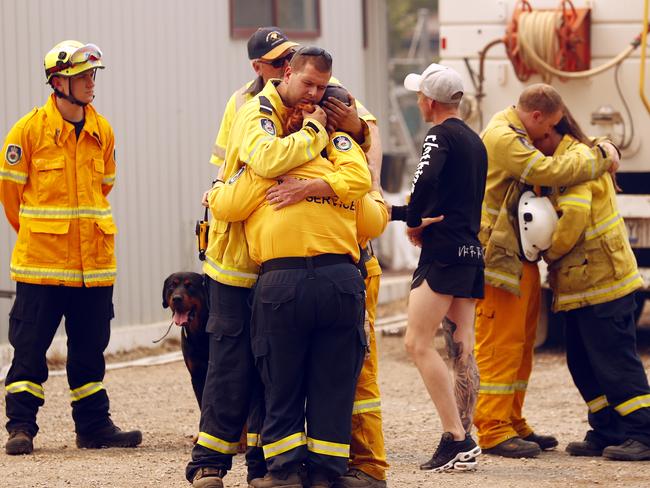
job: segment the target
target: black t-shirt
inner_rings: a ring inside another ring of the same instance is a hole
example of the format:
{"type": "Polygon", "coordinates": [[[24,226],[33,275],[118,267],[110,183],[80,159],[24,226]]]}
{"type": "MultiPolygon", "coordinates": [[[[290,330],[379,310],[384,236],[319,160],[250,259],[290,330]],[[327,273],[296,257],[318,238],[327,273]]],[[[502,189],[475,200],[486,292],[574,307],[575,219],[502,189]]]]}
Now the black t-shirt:
{"type": "Polygon", "coordinates": [[[66,121],[70,123],[74,126],[75,130],[76,138],[78,139],[81,132],[82,131],[85,124],[85,118],[82,119],[82,120],[78,122],[66,121]]]}
{"type": "Polygon", "coordinates": [[[410,200],[408,206],[392,208],[392,220],[406,220],[408,227],[419,227],[422,218],[444,215],[444,220],[426,227],[422,236],[423,241],[420,264],[433,262],[483,265],[482,251],[478,236],[487,171],[487,152],[479,136],[460,119],[450,118],[429,130],[424,140],[421,159],[414,176],[410,200]]]}

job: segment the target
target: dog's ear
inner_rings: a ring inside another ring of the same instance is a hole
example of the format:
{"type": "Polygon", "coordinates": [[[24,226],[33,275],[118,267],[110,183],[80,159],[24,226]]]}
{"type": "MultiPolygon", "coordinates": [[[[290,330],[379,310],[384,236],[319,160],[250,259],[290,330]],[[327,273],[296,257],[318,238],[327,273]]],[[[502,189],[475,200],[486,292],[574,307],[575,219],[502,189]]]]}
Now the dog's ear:
{"type": "Polygon", "coordinates": [[[167,302],[166,291],[169,283],[173,276],[174,275],[169,275],[165,280],[163,284],[162,293],[162,306],[165,310],[169,306],[167,302]]]}

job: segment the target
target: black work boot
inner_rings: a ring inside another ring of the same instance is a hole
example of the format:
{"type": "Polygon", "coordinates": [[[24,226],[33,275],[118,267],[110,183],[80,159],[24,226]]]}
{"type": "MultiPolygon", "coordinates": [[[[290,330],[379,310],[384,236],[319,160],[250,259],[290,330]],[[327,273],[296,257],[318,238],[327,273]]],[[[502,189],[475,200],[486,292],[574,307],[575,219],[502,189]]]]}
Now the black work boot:
{"type": "Polygon", "coordinates": [[[20,455],[31,454],[33,451],[33,436],[23,431],[14,431],[9,433],[9,438],[5,447],[7,455],[20,455]]]}
{"type": "Polygon", "coordinates": [[[602,456],[603,452],[603,447],[589,440],[582,441],[577,441],[571,442],[565,447],[566,452],[573,456],[593,457],[597,457],[602,456]]]}
{"type": "Polygon", "coordinates": [[[112,423],[108,426],[88,434],[77,434],[76,439],[76,444],[78,448],[96,449],[103,448],[119,447],[126,448],[135,447],[142,442],[142,434],[139,430],[127,431],[123,431],[112,423]]]}
{"type": "Polygon", "coordinates": [[[616,446],[609,446],[604,449],[602,453],[603,457],[614,460],[631,461],[637,461],[650,460],[650,446],[633,439],[629,439],[620,445],[616,446]]]}
{"type": "Polygon", "coordinates": [[[303,486],[301,478],[297,472],[277,471],[269,472],[262,478],[253,479],[249,484],[249,488],[303,488],[303,486]]]}
{"type": "Polygon", "coordinates": [[[542,450],[549,450],[554,448],[558,446],[558,440],[554,436],[546,435],[540,435],[532,433],[527,436],[522,438],[524,441],[536,443],[540,448],[542,450]]]}
{"type": "Polygon", "coordinates": [[[444,432],[439,444],[431,459],[427,462],[420,465],[420,470],[431,470],[435,472],[440,472],[453,470],[456,463],[460,462],[463,463],[472,460],[477,456],[481,454],[481,450],[469,434],[466,434],[465,440],[455,441],[452,433],[444,432]]]}
{"type": "Polygon", "coordinates": [[[519,437],[513,437],[490,448],[483,449],[483,453],[488,454],[497,455],[509,458],[530,458],[538,456],[542,451],[537,443],[524,440],[519,437]]]}
{"type": "Polygon", "coordinates": [[[362,471],[356,468],[350,468],[345,474],[336,479],[333,485],[333,488],[386,488],[387,484],[385,480],[377,479],[362,471]]]}
{"type": "Polygon", "coordinates": [[[192,488],[223,488],[224,486],[222,479],[226,474],[226,470],[207,467],[202,467],[196,471],[192,480],[192,488]]]}

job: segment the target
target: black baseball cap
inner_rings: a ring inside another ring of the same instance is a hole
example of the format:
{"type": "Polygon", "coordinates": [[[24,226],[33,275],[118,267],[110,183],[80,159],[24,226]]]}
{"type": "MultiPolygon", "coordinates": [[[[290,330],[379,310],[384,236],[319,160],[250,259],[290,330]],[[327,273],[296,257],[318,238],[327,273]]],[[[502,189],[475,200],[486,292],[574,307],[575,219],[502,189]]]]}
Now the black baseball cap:
{"type": "Polygon", "coordinates": [[[247,44],[248,56],[250,60],[258,59],[273,60],[277,58],[288,49],[299,45],[298,43],[290,42],[286,35],[277,27],[272,26],[259,28],[249,39],[247,44]]]}

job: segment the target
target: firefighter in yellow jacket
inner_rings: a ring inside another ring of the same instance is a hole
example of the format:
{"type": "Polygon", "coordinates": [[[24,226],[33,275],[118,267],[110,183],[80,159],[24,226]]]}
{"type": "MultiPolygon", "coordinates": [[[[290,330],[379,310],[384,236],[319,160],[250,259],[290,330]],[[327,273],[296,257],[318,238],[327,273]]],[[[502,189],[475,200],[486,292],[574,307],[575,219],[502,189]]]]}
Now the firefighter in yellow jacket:
{"type": "Polygon", "coordinates": [[[233,93],[227,102],[216,139],[214,144],[210,162],[217,166],[221,166],[225,158],[225,152],[228,139],[236,113],[246,102],[261,92],[269,79],[281,78],[298,44],[289,40],[285,34],[277,27],[270,26],[257,29],[251,36],[247,43],[247,53],[253,69],[257,75],[255,79],[248,82],[233,93]]]}
{"type": "MultiPolygon", "coordinates": [[[[371,343],[371,358],[365,361],[360,376],[353,421],[354,425],[349,472],[338,483],[340,487],[373,488],[382,488],[385,484],[387,465],[381,421],[381,402],[377,380],[376,346],[371,343]]],[[[234,92],[227,102],[210,159],[211,164],[221,167],[224,161],[227,142],[236,114],[245,103],[259,93],[270,79],[281,78],[298,45],[290,40],[278,27],[260,27],[249,39],[247,45],[248,57],[257,76],[234,92]]],[[[366,127],[370,135],[370,142],[363,147],[372,168],[373,184],[379,189],[382,153],[380,136],[375,117],[359,102],[355,101],[355,110],[348,109],[341,103],[326,100],[323,105],[330,120],[335,122],[335,126],[347,131],[359,142],[364,138],[366,127]]],[[[374,321],[381,271],[378,260],[373,254],[370,241],[363,243],[362,259],[367,259],[366,268],[368,272],[366,303],[371,333],[374,337],[374,321]]],[[[341,84],[336,78],[330,77],[330,84],[341,84]]],[[[288,191],[288,185],[284,185],[283,192],[288,191]]],[[[203,204],[207,204],[207,191],[203,204]]],[[[278,204],[289,203],[283,199],[278,204]]]]}
{"type": "MultiPolygon", "coordinates": [[[[226,147],[235,116],[241,107],[249,100],[262,91],[269,80],[282,78],[285,70],[299,45],[295,42],[289,40],[285,34],[277,27],[270,26],[257,29],[248,40],[247,47],[248,57],[256,77],[239,88],[228,99],[209,161],[216,166],[221,166],[226,156],[226,147]]],[[[369,122],[368,127],[373,139],[377,139],[379,132],[376,125],[376,120],[361,103],[357,102],[356,107],[362,120],[369,122]]],[[[341,84],[338,80],[332,77],[330,83],[341,84]]],[[[362,126],[357,123],[358,130],[362,131],[362,126]]],[[[357,140],[363,135],[358,134],[357,140]]]]}
{"type": "Polygon", "coordinates": [[[48,375],[46,352],[63,316],[68,338],[67,368],[77,446],[82,448],[135,447],[143,439],[139,431],[122,432],[110,419],[108,397],[102,382],[105,371],[103,352],[108,344],[113,313],[112,294],[116,271],[114,244],[116,230],[107,196],[113,187],[115,176],[114,137],[111,125],[92,107],[96,70],[103,68],[98,46],[63,40],[45,55],[44,63],[46,78],[54,92],[43,107],[37,108],[18,121],[6,138],[0,170],[0,198],[9,222],[18,234],[10,266],[11,278],[17,282],[15,302],[10,313],[9,338],[15,352],[6,380],[6,427],[10,436],[5,448],[8,454],[27,454],[33,451],[33,438],[38,431],[36,415],[45,398],[43,385],[48,375]]]}
{"type": "MultiPolygon", "coordinates": [[[[278,183],[257,176],[247,166],[243,168],[225,185],[218,184],[210,196],[210,205],[216,219],[228,221],[246,220],[245,225],[251,258],[262,265],[253,303],[252,346],[265,387],[266,411],[261,439],[269,472],[264,479],[253,480],[251,485],[257,488],[300,485],[299,466],[306,463],[312,486],[328,486],[347,471],[351,427],[350,420],[357,376],[361,366],[360,346],[366,342],[363,327],[364,283],[353,263],[360,259],[357,239],[357,216],[360,212],[359,232],[371,237],[381,232],[386,224],[386,211],[371,214],[375,202],[368,194],[361,200],[333,197],[307,197],[302,201],[278,210],[266,198],[266,191],[278,183]]],[[[320,178],[338,167],[345,165],[349,174],[358,174],[359,192],[349,197],[357,198],[370,188],[370,177],[363,152],[347,133],[334,133],[326,150],[328,159],[318,157],[287,175],[308,180],[320,178]]]]}
{"type": "MultiPolygon", "coordinates": [[[[378,362],[374,327],[381,273],[381,268],[368,238],[360,238],[362,268],[366,270],[366,310],[370,352],[364,363],[358,380],[352,419],[352,431],[349,470],[335,482],[336,488],[381,488],[386,486],[386,472],[389,466],[387,462],[384,442],[381,411],[381,400],[378,382],[378,362]]],[[[354,119],[363,120],[367,125],[371,141],[364,148],[372,180],[373,190],[381,193],[379,178],[381,170],[382,149],[375,118],[332,77],[321,102],[328,116],[328,127],[354,127],[354,119]]],[[[267,194],[267,199],[273,201],[275,208],[279,209],[300,201],[310,194],[306,191],[311,182],[292,178],[284,178],[281,184],[271,188],[267,194]]],[[[333,191],[329,186],[321,190],[320,195],[332,195],[333,191]]],[[[385,215],[386,221],[388,217],[387,211],[385,215]]]]}
{"type": "MultiPolygon", "coordinates": [[[[643,286],[623,220],[618,211],[615,188],[611,176],[606,173],[597,179],[571,187],[555,187],[549,197],[561,214],[544,259],[549,262],[549,281],[554,294],[553,310],[565,312],[567,363],[575,384],[588,407],[588,420],[591,428],[583,441],[569,443],[566,449],[573,456],[602,456],[614,460],[637,461],[650,459],[650,389],[645,371],[636,351],[635,305],[633,291],[643,286]]],[[[570,154],[592,145],[569,114],[558,126],[559,133],[554,131],[538,145],[549,154],[570,154]]]]}
{"type": "MultiPolygon", "coordinates": [[[[217,371],[208,371],[207,387],[210,407],[202,410],[199,439],[186,470],[186,476],[195,486],[204,487],[218,486],[230,466],[244,418],[249,407],[255,409],[253,397],[260,395],[255,385],[258,380],[250,351],[249,331],[250,313],[248,305],[250,289],[257,280],[258,266],[250,257],[242,223],[212,220],[204,270],[208,277],[212,302],[219,304],[211,313],[207,328],[211,336],[211,355],[239,357],[236,368],[221,369],[218,363],[212,365],[217,371]],[[237,404],[214,401],[220,395],[237,399],[237,404]],[[214,376],[214,385],[209,381],[214,376]]],[[[286,136],[284,124],[288,109],[300,103],[317,103],[321,98],[331,75],[331,55],[320,48],[307,47],[297,51],[283,80],[267,84],[261,93],[242,107],[236,115],[227,148],[223,174],[225,180],[231,179],[244,164],[261,176],[278,177],[316,157],[330,141],[325,129],[326,115],[321,107],[306,115],[301,130],[286,136]]],[[[337,171],[311,181],[318,195],[324,188],[331,189],[341,200],[353,199],[366,192],[365,184],[359,185],[347,167],[341,166],[337,171]]],[[[248,457],[249,480],[259,476],[265,469],[256,458],[248,457]]],[[[258,429],[249,422],[249,450],[252,456],[257,446],[258,429]]],[[[370,139],[365,130],[364,138],[370,139]]]]}
{"type": "Polygon", "coordinates": [[[561,156],[546,157],[532,145],[532,139],[543,138],[563,116],[563,103],[559,94],[549,85],[537,84],[528,86],[521,94],[517,105],[494,115],[481,136],[488,152],[488,171],[479,238],[485,249],[485,298],[476,304],[476,359],[480,376],[480,384],[474,422],[478,429],[479,443],[484,453],[516,458],[537,456],[541,450],[558,446],[555,437],[535,434],[522,415],[525,394],[532,367],[532,356],[540,303],[540,280],[537,264],[526,262],[521,258],[519,242],[513,226],[519,197],[526,185],[571,185],[594,179],[610,168],[613,157],[617,164],[617,151],[609,142],[561,156]]]}

